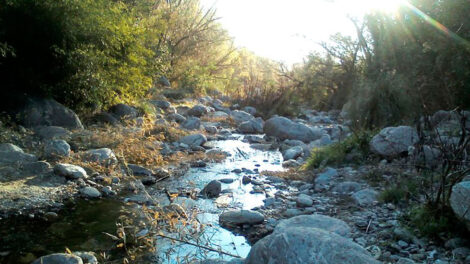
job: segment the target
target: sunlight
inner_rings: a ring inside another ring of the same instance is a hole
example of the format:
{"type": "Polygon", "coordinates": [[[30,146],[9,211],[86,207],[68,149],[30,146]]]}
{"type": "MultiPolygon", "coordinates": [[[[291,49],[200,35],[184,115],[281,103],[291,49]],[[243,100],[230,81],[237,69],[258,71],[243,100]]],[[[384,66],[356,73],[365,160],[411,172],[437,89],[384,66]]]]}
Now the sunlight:
{"type": "Polygon", "coordinates": [[[356,4],[357,8],[370,10],[373,11],[378,11],[388,13],[395,13],[399,8],[403,6],[406,2],[405,0],[360,0],[354,3],[356,4]]]}

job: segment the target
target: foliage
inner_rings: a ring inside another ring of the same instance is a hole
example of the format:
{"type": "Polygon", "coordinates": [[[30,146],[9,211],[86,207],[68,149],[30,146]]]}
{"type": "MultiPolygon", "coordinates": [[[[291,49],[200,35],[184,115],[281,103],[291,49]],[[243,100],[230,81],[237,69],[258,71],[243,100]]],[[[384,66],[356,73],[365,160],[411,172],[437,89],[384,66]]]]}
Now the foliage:
{"type": "Polygon", "coordinates": [[[444,211],[439,210],[439,212],[436,211],[436,208],[431,207],[427,205],[421,205],[413,208],[406,217],[406,220],[408,220],[410,225],[418,229],[421,234],[429,237],[438,238],[442,238],[443,234],[447,234],[452,233],[461,235],[462,233],[466,233],[466,227],[456,219],[451,209],[447,207],[444,211]]]}
{"type": "Polygon", "coordinates": [[[314,149],[309,157],[305,166],[309,169],[318,168],[330,165],[337,165],[344,162],[348,154],[356,154],[351,156],[353,162],[359,163],[365,161],[365,158],[367,158],[369,151],[369,142],[374,134],[370,131],[362,131],[357,133],[356,133],[342,141],[334,143],[328,146],[314,149]]]}

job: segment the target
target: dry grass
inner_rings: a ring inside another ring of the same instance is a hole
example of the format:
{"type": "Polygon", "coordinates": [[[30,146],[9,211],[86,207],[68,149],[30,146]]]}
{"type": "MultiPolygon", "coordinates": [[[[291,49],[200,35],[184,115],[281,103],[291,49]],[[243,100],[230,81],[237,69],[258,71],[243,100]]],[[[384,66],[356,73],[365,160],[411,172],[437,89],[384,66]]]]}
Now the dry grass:
{"type": "Polygon", "coordinates": [[[313,182],[315,175],[312,171],[308,171],[295,169],[288,169],[290,170],[282,171],[264,171],[260,173],[261,175],[266,176],[274,176],[288,180],[299,180],[307,182],[313,182]]]}

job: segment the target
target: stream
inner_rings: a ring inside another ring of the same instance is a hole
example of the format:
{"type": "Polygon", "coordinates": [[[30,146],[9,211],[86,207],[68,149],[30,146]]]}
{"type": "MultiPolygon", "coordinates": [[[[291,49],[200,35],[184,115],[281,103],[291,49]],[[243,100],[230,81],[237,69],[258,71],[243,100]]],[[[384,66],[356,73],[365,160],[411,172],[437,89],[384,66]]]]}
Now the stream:
{"type": "MultiPolygon", "coordinates": [[[[210,141],[205,144],[211,148],[216,148],[229,153],[228,157],[220,163],[210,163],[204,168],[192,168],[183,176],[164,181],[152,187],[148,188],[148,192],[163,206],[170,203],[164,190],[178,192],[182,189],[203,189],[206,184],[213,180],[234,179],[232,183],[222,183],[222,195],[216,199],[209,199],[199,198],[195,200],[184,197],[177,197],[174,202],[179,204],[188,211],[192,209],[198,220],[204,227],[192,242],[199,244],[243,258],[247,256],[251,247],[244,236],[235,234],[219,225],[218,216],[226,210],[237,209],[252,209],[263,205],[267,194],[272,195],[278,191],[273,185],[267,185],[261,192],[253,183],[245,184],[241,183],[243,176],[249,176],[257,181],[262,182],[264,177],[258,174],[263,171],[281,171],[283,158],[279,151],[263,151],[251,148],[249,143],[243,142],[243,135],[234,134],[227,140],[210,141]]],[[[114,233],[116,229],[115,221],[120,214],[130,209],[129,205],[116,200],[108,199],[87,201],[79,201],[66,206],[59,214],[59,218],[52,222],[23,217],[4,220],[0,222],[0,263],[30,263],[39,256],[59,252],[65,252],[66,247],[74,251],[92,251],[97,252],[112,247],[112,242],[102,232],[114,233]]],[[[158,263],[183,263],[187,260],[204,259],[232,259],[233,257],[204,249],[184,243],[179,243],[163,238],[157,238],[157,252],[153,262],[158,263]]]]}

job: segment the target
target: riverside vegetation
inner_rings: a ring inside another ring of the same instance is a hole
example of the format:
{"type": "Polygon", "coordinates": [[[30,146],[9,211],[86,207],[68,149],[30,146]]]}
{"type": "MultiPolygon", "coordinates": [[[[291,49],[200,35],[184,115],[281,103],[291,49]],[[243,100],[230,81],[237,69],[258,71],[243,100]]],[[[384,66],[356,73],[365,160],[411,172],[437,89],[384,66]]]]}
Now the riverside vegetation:
{"type": "Polygon", "coordinates": [[[351,21],[357,29],[357,39],[335,34],[323,46],[325,53],[312,53],[302,63],[288,67],[234,46],[228,34],[218,22],[215,10],[201,8],[198,0],[156,1],[61,0],[53,1],[18,0],[6,2],[0,6],[0,74],[3,81],[1,90],[0,159],[0,263],[394,263],[470,263],[470,112],[466,111],[470,103],[470,17],[470,4],[464,0],[448,1],[412,0],[395,15],[378,12],[351,21]]]}

